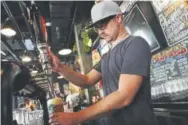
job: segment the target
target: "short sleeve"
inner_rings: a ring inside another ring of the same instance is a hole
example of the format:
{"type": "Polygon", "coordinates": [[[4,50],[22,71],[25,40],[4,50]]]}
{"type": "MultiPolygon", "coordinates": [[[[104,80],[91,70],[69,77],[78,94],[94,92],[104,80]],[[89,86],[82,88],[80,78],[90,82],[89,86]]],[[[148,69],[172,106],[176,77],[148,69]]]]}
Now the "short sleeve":
{"type": "Polygon", "coordinates": [[[129,44],[126,48],[122,49],[123,54],[122,55],[123,60],[122,65],[121,74],[130,74],[144,76],[149,77],[149,72],[151,57],[151,52],[150,48],[148,44],[143,38],[140,37],[136,37],[132,39],[129,44]]]}
{"type": "Polygon", "coordinates": [[[92,68],[94,69],[101,73],[101,61],[100,61],[92,68]]]}

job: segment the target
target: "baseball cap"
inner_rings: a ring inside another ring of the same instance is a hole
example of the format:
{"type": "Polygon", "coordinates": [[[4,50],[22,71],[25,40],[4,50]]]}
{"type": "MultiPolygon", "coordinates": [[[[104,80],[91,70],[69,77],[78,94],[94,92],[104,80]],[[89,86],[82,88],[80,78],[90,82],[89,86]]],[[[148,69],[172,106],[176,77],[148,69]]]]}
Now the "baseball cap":
{"type": "Polygon", "coordinates": [[[120,8],[118,4],[112,1],[104,1],[97,3],[92,7],[91,12],[91,17],[92,23],[86,28],[90,28],[92,27],[97,23],[102,20],[108,17],[115,15],[120,14],[122,13],[120,8]]]}

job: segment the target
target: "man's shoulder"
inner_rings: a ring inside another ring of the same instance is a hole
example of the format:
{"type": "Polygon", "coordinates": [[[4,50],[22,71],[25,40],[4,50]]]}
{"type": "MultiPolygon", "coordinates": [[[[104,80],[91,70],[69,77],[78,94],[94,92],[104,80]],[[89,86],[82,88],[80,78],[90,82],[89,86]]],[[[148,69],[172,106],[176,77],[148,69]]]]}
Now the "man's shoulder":
{"type": "Polygon", "coordinates": [[[123,40],[122,44],[128,44],[134,41],[145,41],[145,39],[139,36],[134,36],[130,35],[127,39],[123,40]]]}
{"type": "Polygon", "coordinates": [[[109,51],[105,53],[105,54],[101,56],[101,60],[100,61],[104,60],[107,55],[108,55],[110,50],[109,51]]]}
{"type": "Polygon", "coordinates": [[[133,36],[131,40],[131,42],[137,44],[135,43],[140,44],[148,45],[149,46],[148,42],[142,37],[138,36],[133,36]]]}
{"type": "Polygon", "coordinates": [[[123,41],[121,47],[126,48],[130,46],[131,44],[132,46],[133,47],[139,48],[141,46],[145,46],[149,48],[149,45],[145,39],[139,36],[130,36],[130,37],[123,41]]]}

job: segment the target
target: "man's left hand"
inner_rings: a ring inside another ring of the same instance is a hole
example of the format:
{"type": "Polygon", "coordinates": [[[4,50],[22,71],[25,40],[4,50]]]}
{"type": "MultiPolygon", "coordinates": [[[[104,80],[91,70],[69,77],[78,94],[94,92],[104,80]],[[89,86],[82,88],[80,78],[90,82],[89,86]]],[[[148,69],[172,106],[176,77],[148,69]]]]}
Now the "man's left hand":
{"type": "Polygon", "coordinates": [[[75,125],[79,124],[79,117],[76,112],[70,113],[60,112],[56,112],[58,113],[53,113],[50,117],[49,121],[50,125],[75,125]]]}

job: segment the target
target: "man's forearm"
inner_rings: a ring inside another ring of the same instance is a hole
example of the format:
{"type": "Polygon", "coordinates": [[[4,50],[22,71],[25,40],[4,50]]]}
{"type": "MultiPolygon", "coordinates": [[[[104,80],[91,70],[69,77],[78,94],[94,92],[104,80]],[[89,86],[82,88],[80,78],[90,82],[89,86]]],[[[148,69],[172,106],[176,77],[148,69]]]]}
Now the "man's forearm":
{"type": "Polygon", "coordinates": [[[61,64],[59,68],[59,73],[61,74],[71,82],[78,86],[85,88],[91,85],[88,83],[87,76],[86,76],[74,71],[65,65],[61,64]]]}
{"type": "Polygon", "coordinates": [[[117,91],[114,92],[107,96],[102,100],[95,104],[85,109],[80,111],[79,113],[78,111],[78,116],[81,116],[77,119],[79,119],[79,123],[80,123],[90,120],[97,118],[104,115],[108,113],[114,109],[118,109],[129,105],[129,103],[126,103],[126,98],[121,92],[117,91]]]}

